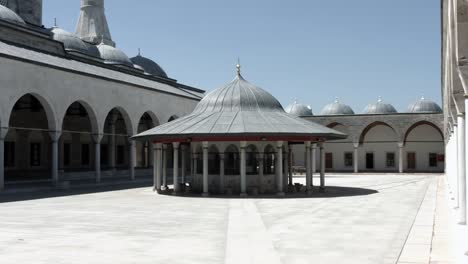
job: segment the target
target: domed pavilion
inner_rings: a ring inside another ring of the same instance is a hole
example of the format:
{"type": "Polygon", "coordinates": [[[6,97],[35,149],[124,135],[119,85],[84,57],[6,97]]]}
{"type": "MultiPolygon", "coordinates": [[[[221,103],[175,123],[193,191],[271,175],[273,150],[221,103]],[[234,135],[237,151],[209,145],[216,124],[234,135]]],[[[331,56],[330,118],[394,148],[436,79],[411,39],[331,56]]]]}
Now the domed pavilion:
{"type": "Polygon", "coordinates": [[[268,92],[247,82],[240,74],[240,65],[237,65],[237,77],[225,86],[206,95],[191,114],[136,135],[134,139],[153,141],[155,148],[154,187],[158,192],[167,188],[167,172],[171,165],[174,185],[173,193],[177,194],[190,185],[190,191],[207,196],[211,193],[216,194],[239,194],[244,197],[249,193],[253,194],[273,193],[283,195],[288,191],[287,184],[292,185],[291,154],[290,147],[294,144],[303,144],[306,161],[306,191],[310,193],[313,185],[312,168],[315,161],[315,152],[312,152],[312,144],[319,144],[321,158],[320,190],[325,188],[323,141],[347,138],[345,134],[286,113],[279,101],[268,92]],[[187,174],[190,169],[191,180],[189,184],[187,174]]]}

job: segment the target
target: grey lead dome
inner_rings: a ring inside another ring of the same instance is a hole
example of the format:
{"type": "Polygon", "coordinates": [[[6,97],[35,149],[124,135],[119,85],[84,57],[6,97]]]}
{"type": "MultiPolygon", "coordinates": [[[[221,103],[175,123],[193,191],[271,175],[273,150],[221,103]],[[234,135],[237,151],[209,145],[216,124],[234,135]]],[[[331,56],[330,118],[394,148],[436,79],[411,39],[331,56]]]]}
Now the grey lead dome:
{"type": "Polygon", "coordinates": [[[142,56],[140,54],[130,59],[133,63],[134,64],[139,66],[144,69],[145,73],[152,75],[161,77],[168,78],[168,76],[164,70],[155,62],[152,60],[142,56]]]}
{"type": "Polygon", "coordinates": [[[102,43],[97,46],[100,56],[107,64],[121,65],[125,65],[133,68],[133,64],[128,57],[124,52],[116,48],[106,44],[102,43]]]}
{"type": "Polygon", "coordinates": [[[408,107],[408,112],[413,113],[441,113],[442,111],[441,107],[436,103],[430,100],[428,100],[423,97],[422,98],[408,107]]]}
{"type": "Polygon", "coordinates": [[[369,104],[364,110],[364,114],[388,114],[397,113],[396,109],[390,104],[387,104],[383,102],[381,98],[380,97],[376,103],[369,104]]]}
{"type": "Polygon", "coordinates": [[[349,106],[340,102],[337,100],[334,101],[334,102],[327,105],[322,109],[321,114],[322,115],[353,115],[355,114],[352,108],[349,106]]]}
{"type": "Polygon", "coordinates": [[[310,107],[303,104],[301,104],[296,101],[294,101],[293,104],[290,105],[285,109],[287,113],[288,113],[295,116],[312,116],[313,114],[312,110],[310,107]]]}
{"type": "Polygon", "coordinates": [[[22,25],[26,25],[25,21],[18,15],[15,12],[8,8],[0,4],[0,19],[8,22],[17,24],[22,25]]]}
{"type": "Polygon", "coordinates": [[[53,27],[51,30],[52,36],[54,40],[58,41],[63,43],[66,50],[79,52],[92,55],[91,54],[87,45],[77,36],[73,34],[58,27],[53,27]]]}

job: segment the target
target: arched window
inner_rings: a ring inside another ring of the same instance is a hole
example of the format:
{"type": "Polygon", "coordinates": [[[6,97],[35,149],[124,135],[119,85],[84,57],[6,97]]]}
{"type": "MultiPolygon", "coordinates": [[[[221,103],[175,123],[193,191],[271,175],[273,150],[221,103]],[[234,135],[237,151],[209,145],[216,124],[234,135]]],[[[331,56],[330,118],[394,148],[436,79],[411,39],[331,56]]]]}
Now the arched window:
{"type": "Polygon", "coordinates": [[[275,166],[276,156],[276,152],[273,146],[269,145],[265,148],[264,155],[264,174],[266,175],[271,174],[275,174],[275,166]]]}
{"type": "Polygon", "coordinates": [[[226,149],[225,154],[225,175],[239,175],[240,173],[240,157],[239,152],[236,146],[232,145],[231,145],[226,149]]]}

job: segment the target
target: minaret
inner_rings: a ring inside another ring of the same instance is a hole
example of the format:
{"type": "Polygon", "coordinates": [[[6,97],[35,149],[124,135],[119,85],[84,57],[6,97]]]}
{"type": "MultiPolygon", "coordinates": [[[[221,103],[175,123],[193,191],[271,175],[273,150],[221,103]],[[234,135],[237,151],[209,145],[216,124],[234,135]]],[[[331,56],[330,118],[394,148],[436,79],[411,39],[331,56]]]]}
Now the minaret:
{"type": "Polygon", "coordinates": [[[81,0],[81,11],[79,21],[77,25],[76,33],[79,37],[85,41],[93,43],[98,44],[102,42],[108,45],[115,47],[115,44],[112,40],[104,10],[104,0],[81,0]]]}

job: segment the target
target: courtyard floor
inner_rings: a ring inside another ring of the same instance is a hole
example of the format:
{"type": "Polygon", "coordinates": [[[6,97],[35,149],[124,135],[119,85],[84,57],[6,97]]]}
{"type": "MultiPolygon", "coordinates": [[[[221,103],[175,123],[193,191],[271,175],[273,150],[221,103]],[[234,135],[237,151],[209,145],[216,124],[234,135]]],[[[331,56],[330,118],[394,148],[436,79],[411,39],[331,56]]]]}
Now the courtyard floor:
{"type": "MultiPolygon", "coordinates": [[[[317,193],[311,197],[289,196],[285,198],[263,197],[253,198],[181,197],[154,194],[150,187],[92,192],[60,191],[54,195],[23,195],[23,199],[12,199],[11,194],[0,197],[0,243],[0,264],[31,263],[39,264],[46,263],[63,264],[80,263],[241,263],[360,263],[452,263],[449,250],[448,233],[442,228],[447,220],[444,177],[440,175],[348,174],[327,175],[327,193],[321,194],[317,193]]],[[[304,177],[295,177],[295,182],[304,182],[304,177]]]]}

